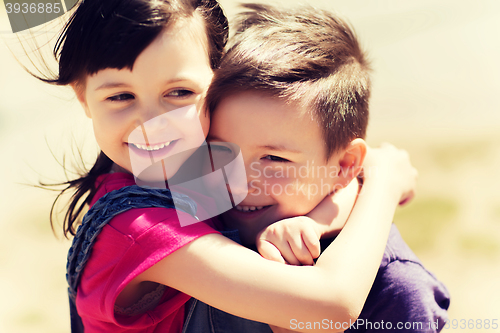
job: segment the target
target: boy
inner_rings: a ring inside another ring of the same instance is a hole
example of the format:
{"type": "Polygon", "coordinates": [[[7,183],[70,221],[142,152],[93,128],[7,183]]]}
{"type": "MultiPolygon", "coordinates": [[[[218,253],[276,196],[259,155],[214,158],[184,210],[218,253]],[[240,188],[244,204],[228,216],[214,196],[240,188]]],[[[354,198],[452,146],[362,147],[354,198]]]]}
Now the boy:
{"type": "MultiPolygon", "coordinates": [[[[246,167],[248,182],[248,194],[241,204],[221,216],[226,229],[238,229],[242,243],[248,246],[256,245],[259,252],[266,258],[293,264],[313,264],[313,259],[319,256],[319,238],[328,243],[343,224],[341,213],[352,208],[354,200],[349,201],[349,193],[357,193],[357,177],[366,152],[365,136],[368,119],[368,101],[370,92],[369,67],[353,33],[347,24],[327,12],[305,8],[295,10],[279,11],[270,6],[246,4],[248,12],[241,14],[234,40],[214,78],[208,93],[206,102],[212,118],[208,141],[213,151],[231,150],[229,142],[240,147],[246,167]],[[316,223],[311,219],[300,217],[314,210],[315,220],[322,221],[325,213],[334,214],[330,200],[323,200],[332,193],[350,184],[343,192],[345,207],[339,207],[340,215],[331,223],[316,223]]],[[[331,327],[325,322],[320,323],[324,328],[360,332],[392,330],[436,332],[442,329],[446,320],[449,297],[446,288],[427,271],[401,238],[395,226],[393,226],[378,274],[358,321],[343,327],[331,327]]],[[[189,316],[186,327],[190,329],[190,320],[197,316],[209,320],[212,332],[264,332],[270,330],[266,326],[238,318],[198,303],[189,316]]],[[[307,329],[312,323],[301,323],[291,319],[289,329],[307,329]]]]}

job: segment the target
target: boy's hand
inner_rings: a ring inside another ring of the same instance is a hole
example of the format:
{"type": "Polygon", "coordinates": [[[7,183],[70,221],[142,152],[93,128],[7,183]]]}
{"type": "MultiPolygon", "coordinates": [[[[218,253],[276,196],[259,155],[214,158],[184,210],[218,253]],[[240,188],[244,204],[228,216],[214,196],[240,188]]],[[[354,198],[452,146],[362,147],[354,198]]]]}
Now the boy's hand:
{"type": "Polygon", "coordinates": [[[256,244],[258,251],[264,258],[275,261],[292,265],[313,265],[313,259],[319,257],[321,249],[319,240],[321,235],[317,229],[317,224],[311,219],[307,217],[301,216],[281,220],[270,225],[263,230],[257,235],[256,244]]]}

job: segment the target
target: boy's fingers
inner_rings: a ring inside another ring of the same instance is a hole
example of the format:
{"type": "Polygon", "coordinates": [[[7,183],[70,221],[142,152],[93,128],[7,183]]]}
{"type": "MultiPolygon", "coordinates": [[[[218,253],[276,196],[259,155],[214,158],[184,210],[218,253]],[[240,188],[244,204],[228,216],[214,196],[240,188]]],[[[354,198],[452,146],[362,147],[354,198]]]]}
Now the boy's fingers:
{"type": "MultiPolygon", "coordinates": [[[[291,265],[300,265],[299,261],[296,257],[287,240],[281,233],[275,233],[271,232],[267,233],[261,235],[259,241],[267,242],[268,244],[273,246],[280,254],[280,255],[285,262],[291,265]]],[[[272,253],[274,259],[273,260],[277,258],[277,254],[274,250],[272,253]]]]}
{"type": "MultiPolygon", "coordinates": [[[[293,251],[294,257],[301,265],[311,265],[314,263],[310,253],[307,247],[303,242],[301,234],[299,234],[288,240],[289,244],[292,251],[293,251]]],[[[287,260],[286,256],[285,259],[287,260]]]]}
{"type": "Polygon", "coordinates": [[[266,259],[282,263],[286,263],[281,254],[280,250],[274,246],[275,245],[271,243],[266,240],[259,240],[257,246],[260,255],[266,259]]]}
{"type": "Polygon", "coordinates": [[[301,263],[296,256],[292,248],[289,243],[285,241],[286,242],[281,243],[279,247],[279,249],[281,253],[281,255],[288,264],[293,265],[301,265],[301,263]]]}
{"type": "Polygon", "coordinates": [[[309,228],[305,228],[305,230],[303,230],[302,237],[303,242],[307,248],[309,253],[312,258],[313,259],[317,258],[320,256],[321,250],[320,242],[317,235],[313,230],[309,228]]]}

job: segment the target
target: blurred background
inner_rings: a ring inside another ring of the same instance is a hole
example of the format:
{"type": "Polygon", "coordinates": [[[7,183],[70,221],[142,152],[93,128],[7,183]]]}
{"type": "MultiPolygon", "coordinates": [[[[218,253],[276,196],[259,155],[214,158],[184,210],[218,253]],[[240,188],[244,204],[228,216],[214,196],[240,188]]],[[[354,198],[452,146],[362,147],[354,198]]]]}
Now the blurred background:
{"type": "MultiPolygon", "coordinates": [[[[368,143],[375,146],[386,140],[408,151],[420,173],[417,197],[410,205],[398,211],[395,220],[404,238],[421,259],[426,267],[448,286],[452,297],[449,316],[455,320],[500,319],[500,197],[497,193],[500,177],[497,171],[500,167],[500,103],[497,96],[500,90],[500,2],[493,0],[466,1],[438,0],[403,1],[399,0],[309,0],[308,4],[334,11],[352,23],[371,59],[374,70],[368,143]]],[[[84,115],[69,88],[53,87],[39,82],[24,71],[13,55],[25,63],[20,41],[24,37],[12,35],[2,0],[0,2],[0,211],[0,332],[69,332],[69,322],[65,276],[66,251],[71,242],[62,237],[58,224],[55,238],[49,223],[49,211],[56,194],[33,187],[39,181],[54,182],[66,180],[59,163],[66,152],[68,166],[73,166],[72,147],[78,146],[87,162],[91,162],[97,153],[90,122],[84,115]]],[[[237,11],[237,1],[220,0],[228,16],[232,17],[237,11]]],[[[284,6],[294,6],[307,1],[284,0],[270,2],[284,6]]],[[[56,25],[45,28],[45,42],[57,33],[56,25]]],[[[466,329],[470,332],[483,330],[466,329]]]]}

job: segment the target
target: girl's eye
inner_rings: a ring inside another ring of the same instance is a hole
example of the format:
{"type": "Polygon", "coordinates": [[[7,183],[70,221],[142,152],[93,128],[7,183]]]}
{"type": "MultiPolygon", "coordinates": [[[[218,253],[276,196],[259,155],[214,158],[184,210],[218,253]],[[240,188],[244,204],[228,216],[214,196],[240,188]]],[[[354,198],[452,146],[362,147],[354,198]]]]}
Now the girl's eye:
{"type": "Polygon", "coordinates": [[[176,90],[170,91],[170,92],[166,94],[166,97],[182,98],[186,98],[191,96],[195,93],[191,91],[184,89],[178,89],[176,90]]]}
{"type": "Polygon", "coordinates": [[[262,158],[265,159],[275,162],[290,162],[289,160],[273,155],[266,155],[266,156],[262,158]]]}
{"type": "Polygon", "coordinates": [[[131,94],[125,93],[121,93],[123,94],[118,94],[107,98],[108,102],[109,101],[115,102],[126,101],[134,99],[134,96],[131,94]]]}

